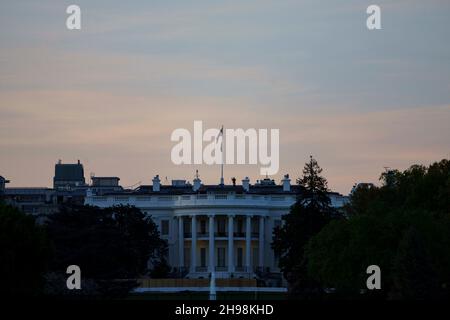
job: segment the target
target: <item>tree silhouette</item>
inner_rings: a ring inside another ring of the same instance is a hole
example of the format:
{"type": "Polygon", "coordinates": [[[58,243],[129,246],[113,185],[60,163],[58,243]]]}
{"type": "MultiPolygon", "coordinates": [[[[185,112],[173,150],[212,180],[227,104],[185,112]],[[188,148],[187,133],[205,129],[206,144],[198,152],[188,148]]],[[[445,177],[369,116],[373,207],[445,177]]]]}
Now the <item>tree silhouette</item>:
{"type": "Polygon", "coordinates": [[[272,245],[275,252],[279,257],[279,266],[289,284],[289,289],[291,294],[298,295],[310,294],[317,289],[317,284],[307,275],[306,268],[307,262],[305,254],[305,248],[308,241],[322,229],[332,218],[333,209],[330,206],[330,200],[327,194],[327,182],[325,178],[320,175],[322,170],[315,159],[311,156],[309,162],[305,164],[302,177],[296,180],[301,187],[296,203],[291,208],[289,214],[282,216],[284,221],[283,226],[274,230],[274,239],[272,245]]]}
{"type": "Polygon", "coordinates": [[[21,212],[16,208],[2,204],[0,200],[0,273],[2,276],[0,291],[0,295],[39,295],[42,291],[44,280],[44,274],[46,270],[51,250],[45,231],[42,227],[36,224],[34,218],[21,212]]]}

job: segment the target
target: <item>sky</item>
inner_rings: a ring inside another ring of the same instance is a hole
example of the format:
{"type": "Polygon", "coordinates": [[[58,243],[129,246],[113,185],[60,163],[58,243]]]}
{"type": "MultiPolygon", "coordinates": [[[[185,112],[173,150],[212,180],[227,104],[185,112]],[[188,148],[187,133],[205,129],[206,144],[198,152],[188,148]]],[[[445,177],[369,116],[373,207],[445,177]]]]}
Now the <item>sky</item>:
{"type": "MultiPolygon", "coordinates": [[[[0,174],[11,181],[10,186],[51,186],[55,162],[72,163],[79,159],[84,164],[86,176],[119,176],[122,186],[151,183],[151,178],[157,174],[164,178],[192,180],[197,168],[204,183],[219,183],[220,169],[218,165],[173,165],[170,156],[174,142],[169,141],[173,129],[184,128],[193,131],[193,120],[202,120],[205,128],[253,128],[280,129],[280,170],[273,178],[278,182],[286,172],[294,179],[300,175],[304,164],[311,154],[317,159],[332,190],[347,194],[356,182],[377,182],[385,167],[403,170],[414,164],[429,164],[450,156],[450,0],[370,0],[294,0],[90,1],[81,0],[61,1],[0,1],[0,174]],[[81,30],[67,30],[66,7],[76,3],[81,9],[81,30]],[[381,7],[381,30],[368,30],[366,8],[373,3],[381,7]]],[[[252,182],[260,178],[258,165],[225,165],[225,182],[249,176],[252,182]]]]}

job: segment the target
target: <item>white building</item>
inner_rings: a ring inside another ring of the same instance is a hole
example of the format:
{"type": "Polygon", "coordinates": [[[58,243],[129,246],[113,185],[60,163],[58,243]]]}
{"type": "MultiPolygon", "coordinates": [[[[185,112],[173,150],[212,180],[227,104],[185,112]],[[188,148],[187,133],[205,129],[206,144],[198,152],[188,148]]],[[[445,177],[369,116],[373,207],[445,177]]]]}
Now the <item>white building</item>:
{"type": "MultiPolygon", "coordinates": [[[[108,207],[116,205],[132,205],[138,207],[153,218],[159,229],[162,237],[169,242],[169,263],[185,278],[207,278],[212,270],[220,278],[252,278],[256,276],[279,274],[276,258],[271,247],[273,228],[281,224],[281,217],[289,212],[290,207],[295,201],[299,188],[296,184],[291,186],[289,176],[286,175],[279,186],[272,180],[264,179],[251,186],[248,177],[243,180],[241,185],[202,185],[199,178],[194,179],[193,185],[182,180],[174,180],[170,186],[162,185],[158,175],[153,180],[153,185],[140,187],[135,190],[100,195],[88,190],[85,204],[101,207],[108,207]]],[[[329,193],[334,207],[341,207],[347,198],[337,193],[329,193]]]]}

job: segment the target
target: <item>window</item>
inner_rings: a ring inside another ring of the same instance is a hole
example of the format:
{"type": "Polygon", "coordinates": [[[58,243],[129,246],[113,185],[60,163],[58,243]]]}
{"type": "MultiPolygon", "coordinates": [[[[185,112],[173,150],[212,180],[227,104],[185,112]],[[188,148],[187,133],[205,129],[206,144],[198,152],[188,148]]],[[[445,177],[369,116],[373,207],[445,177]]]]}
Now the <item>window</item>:
{"type": "Polygon", "coordinates": [[[243,223],[243,219],[241,218],[239,218],[237,222],[237,230],[239,231],[236,231],[240,234],[242,234],[244,231],[243,223]]]}
{"type": "Polygon", "coordinates": [[[217,220],[217,224],[218,232],[219,235],[225,235],[226,223],[225,219],[221,218],[217,220]]]}
{"type": "Polygon", "coordinates": [[[190,236],[191,228],[191,221],[185,218],[184,220],[183,218],[183,227],[184,235],[186,236],[190,236]]]}
{"type": "Polygon", "coordinates": [[[161,234],[164,235],[168,235],[169,233],[169,220],[162,220],[161,223],[161,234]]]}
{"type": "Polygon", "coordinates": [[[259,251],[257,247],[255,248],[253,248],[253,261],[252,265],[254,266],[258,266],[259,264],[259,251]]]}
{"type": "Polygon", "coordinates": [[[242,267],[243,265],[243,249],[242,247],[238,247],[237,250],[237,267],[242,267]]]}
{"type": "Polygon", "coordinates": [[[200,219],[200,233],[202,234],[206,234],[206,220],[202,219],[201,221],[200,219]]]}
{"type": "Polygon", "coordinates": [[[218,247],[217,250],[217,266],[220,267],[225,267],[225,248],[223,247],[218,247]]]}
{"type": "Polygon", "coordinates": [[[202,247],[204,248],[200,248],[200,266],[202,267],[206,267],[206,248],[202,247]]]}
{"type": "Polygon", "coordinates": [[[190,265],[191,249],[190,247],[185,247],[184,250],[184,265],[185,267],[189,267],[190,265]]]}
{"type": "Polygon", "coordinates": [[[252,221],[251,225],[252,229],[251,232],[254,234],[258,234],[259,232],[259,224],[260,220],[258,219],[252,219],[252,221]]]}

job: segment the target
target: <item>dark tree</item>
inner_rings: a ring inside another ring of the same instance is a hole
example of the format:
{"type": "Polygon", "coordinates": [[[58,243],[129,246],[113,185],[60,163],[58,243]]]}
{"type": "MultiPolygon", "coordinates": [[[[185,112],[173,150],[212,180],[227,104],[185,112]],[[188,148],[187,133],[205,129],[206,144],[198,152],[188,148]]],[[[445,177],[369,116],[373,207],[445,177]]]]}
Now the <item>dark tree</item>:
{"type": "MultiPolygon", "coordinates": [[[[432,299],[449,296],[450,270],[450,212],[449,204],[450,194],[450,162],[445,159],[428,167],[415,165],[404,171],[388,170],[381,175],[382,187],[358,188],[351,194],[349,205],[345,207],[346,218],[336,223],[331,223],[309,241],[307,250],[308,274],[323,286],[335,288],[337,293],[353,296],[362,296],[358,293],[366,287],[365,282],[367,278],[365,271],[370,264],[378,265],[382,271],[382,289],[379,296],[389,299],[432,299]]],[[[370,297],[372,293],[365,295],[370,297]]]]}
{"type": "Polygon", "coordinates": [[[310,161],[306,163],[303,172],[303,176],[297,180],[298,184],[302,187],[296,202],[291,208],[289,214],[282,217],[284,221],[283,226],[274,230],[274,239],[272,246],[279,259],[279,266],[289,284],[290,294],[307,296],[318,290],[317,285],[307,274],[306,270],[307,262],[305,254],[306,243],[315,235],[332,219],[333,211],[330,205],[330,200],[327,193],[327,182],[325,178],[320,175],[322,171],[316,160],[310,157],[310,161]]]}
{"type": "Polygon", "coordinates": [[[392,294],[393,298],[402,299],[409,299],[418,300],[439,298],[440,293],[438,276],[433,267],[430,255],[420,234],[416,229],[411,227],[405,233],[399,243],[397,255],[395,256],[393,266],[393,277],[394,281],[392,294]]]}
{"type": "Polygon", "coordinates": [[[0,202],[0,271],[1,277],[0,294],[9,296],[14,295],[39,295],[42,291],[44,280],[44,275],[49,257],[51,253],[50,247],[44,229],[36,224],[34,218],[21,212],[15,208],[5,205],[0,202]]]}
{"type": "MultiPolygon", "coordinates": [[[[51,266],[52,271],[57,275],[52,278],[57,279],[66,269],[70,265],[77,265],[81,268],[82,278],[88,286],[85,290],[86,295],[118,296],[125,295],[137,284],[134,279],[151,274],[156,270],[159,276],[164,276],[169,269],[166,259],[167,249],[167,242],[159,238],[159,232],[152,219],[144,214],[137,207],[121,206],[103,209],[89,206],[64,207],[60,212],[51,217],[48,225],[49,235],[53,241],[55,248],[55,258],[51,266]]],[[[65,287],[65,281],[56,285],[52,284],[51,288],[60,290],[54,290],[53,294],[66,294],[70,293],[65,287]]],[[[82,294],[84,289],[82,281],[82,294]]]]}
{"type": "Polygon", "coordinates": [[[319,211],[330,211],[330,199],[328,195],[328,190],[327,181],[322,175],[321,177],[322,170],[317,161],[310,155],[310,161],[305,164],[303,171],[302,177],[297,180],[297,184],[301,186],[303,190],[299,193],[297,201],[304,207],[314,210],[319,211]]]}

